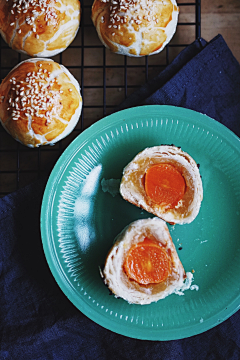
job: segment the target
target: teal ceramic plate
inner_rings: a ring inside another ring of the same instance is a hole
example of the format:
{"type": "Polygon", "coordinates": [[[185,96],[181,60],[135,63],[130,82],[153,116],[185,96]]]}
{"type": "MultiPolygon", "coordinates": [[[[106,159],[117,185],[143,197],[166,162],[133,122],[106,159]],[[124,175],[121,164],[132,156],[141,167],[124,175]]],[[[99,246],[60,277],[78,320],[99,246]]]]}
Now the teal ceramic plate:
{"type": "Polygon", "coordinates": [[[52,272],[61,289],[70,300],[81,312],[100,325],[117,333],[134,338],[153,340],[167,340],[183,338],[198,334],[216,326],[238,310],[240,301],[240,139],[225,127],[207,116],[190,110],[168,106],[144,106],[118,112],[99,121],[85,131],[73,141],[60,158],[52,171],[46,187],[42,205],[41,222],[42,241],[47,261],[52,272]],[[127,225],[137,219],[151,217],[148,213],[124,201],[119,194],[115,196],[108,192],[104,192],[101,183],[102,179],[120,179],[124,166],[139,152],[145,148],[162,144],[174,144],[190,154],[200,166],[204,192],[204,197],[200,212],[197,217],[190,225],[169,225],[169,229],[180,258],[186,271],[194,271],[193,285],[198,285],[192,290],[188,290],[181,296],[174,294],[156,303],[148,305],[131,305],[123,300],[110,295],[99,274],[99,268],[103,263],[116,235],[127,225]]]}

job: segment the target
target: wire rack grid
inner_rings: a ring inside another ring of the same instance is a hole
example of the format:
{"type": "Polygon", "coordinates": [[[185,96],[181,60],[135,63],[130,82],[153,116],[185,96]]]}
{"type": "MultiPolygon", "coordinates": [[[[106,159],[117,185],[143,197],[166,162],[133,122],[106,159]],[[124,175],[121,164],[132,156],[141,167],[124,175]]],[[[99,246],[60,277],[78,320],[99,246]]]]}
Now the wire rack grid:
{"type": "MultiPolygon", "coordinates": [[[[77,125],[70,135],[53,146],[44,146],[37,148],[28,148],[15,141],[0,125],[0,198],[22,187],[43,176],[48,176],[62,153],[72,140],[93,123],[112,112],[115,106],[119,105],[122,101],[134,91],[165,68],[178,54],[182,50],[201,35],[201,0],[192,0],[178,1],[180,13],[176,33],[171,41],[162,52],[156,55],[137,58],[128,57],[112,53],[101,44],[91,20],[92,0],[83,0],[81,4],[82,11],[80,28],[74,41],[64,52],[52,58],[54,60],[66,66],[79,82],[83,99],[83,106],[81,116],[77,125]]],[[[4,78],[14,66],[28,57],[9,48],[4,41],[0,38],[0,79],[4,78]]]]}

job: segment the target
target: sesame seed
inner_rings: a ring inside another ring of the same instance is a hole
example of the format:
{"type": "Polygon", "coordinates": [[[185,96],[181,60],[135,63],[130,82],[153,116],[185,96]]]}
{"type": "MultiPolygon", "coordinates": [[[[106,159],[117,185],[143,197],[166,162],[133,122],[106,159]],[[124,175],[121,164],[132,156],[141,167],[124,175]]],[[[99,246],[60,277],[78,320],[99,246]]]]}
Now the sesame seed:
{"type": "MultiPolygon", "coordinates": [[[[12,77],[9,82],[12,83],[11,91],[14,92],[9,100],[8,98],[9,107],[8,109],[12,111],[12,119],[17,120],[21,118],[21,114],[32,117],[34,122],[34,118],[38,117],[42,118],[47,117],[49,122],[51,119],[51,115],[59,101],[60,94],[64,92],[61,90],[54,90],[53,86],[57,80],[57,78],[50,80],[49,76],[50,72],[46,69],[37,70],[39,71],[28,72],[25,79],[17,80],[12,77]]],[[[42,67],[42,64],[38,64],[39,68],[42,67]]],[[[68,89],[70,92],[74,90],[70,88],[68,89]]]]}

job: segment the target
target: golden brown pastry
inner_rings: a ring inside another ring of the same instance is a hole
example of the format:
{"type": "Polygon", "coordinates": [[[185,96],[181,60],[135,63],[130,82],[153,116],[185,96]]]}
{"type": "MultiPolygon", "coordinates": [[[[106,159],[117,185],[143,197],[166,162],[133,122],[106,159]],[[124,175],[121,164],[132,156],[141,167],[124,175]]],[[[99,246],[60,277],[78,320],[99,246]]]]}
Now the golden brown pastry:
{"type": "Polygon", "coordinates": [[[124,169],[120,185],[120,192],[123,198],[131,203],[148,211],[170,223],[184,224],[192,222],[198,215],[203,197],[203,190],[201,178],[197,164],[189,154],[174,146],[163,145],[147,148],[139,153],[124,169]]]}
{"type": "Polygon", "coordinates": [[[159,53],[172,38],[176,30],[179,9],[175,0],[94,0],[92,8],[92,20],[96,28],[99,37],[103,44],[112,51],[119,54],[140,57],[138,56],[150,55],[159,53]]]}
{"type": "Polygon", "coordinates": [[[30,147],[37,147],[40,145],[54,144],[69,134],[77,124],[81,113],[82,101],[79,84],[73,76],[64,66],[57,63],[50,59],[33,58],[22,62],[13,69],[2,82],[0,86],[0,120],[3,126],[12,137],[23,144],[30,147]]]}
{"type": "Polygon", "coordinates": [[[124,229],[116,238],[114,244],[108,254],[102,274],[105,283],[108,287],[116,296],[124,299],[130,303],[139,304],[149,304],[164,298],[173,293],[183,295],[182,291],[189,289],[193,278],[192,273],[186,273],[178,256],[167,226],[165,222],[156,217],[155,218],[138,220],[133,222],[124,229]]]}
{"type": "Polygon", "coordinates": [[[63,51],[68,47],[75,37],[79,28],[80,20],[80,4],[79,0],[30,0],[26,1],[20,0],[0,0],[0,32],[3,38],[9,46],[13,49],[33,57],[51,57],[63,51]]]}

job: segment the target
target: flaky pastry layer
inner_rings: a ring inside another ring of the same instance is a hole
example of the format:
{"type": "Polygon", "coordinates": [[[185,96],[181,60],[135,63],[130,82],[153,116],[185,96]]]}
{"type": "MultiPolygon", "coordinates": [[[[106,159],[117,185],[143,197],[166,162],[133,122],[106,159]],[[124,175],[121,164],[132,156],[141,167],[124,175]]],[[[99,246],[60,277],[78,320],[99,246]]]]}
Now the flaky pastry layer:
{"type": "Polygon", "coordinates": [[[163,146],[158,146],[147,148],[135,156],[135,157],[124,169],[120,185],[120,192],[123,198],[133,204],[144,209],[149,212],[171,223],[183,224],[192,222],[196,217],[198,215],[203,197],[203,190],[201,176],[197,165],[193,158],[189,154],[174,146],[162,145],[163,146]],[[144,185],[144,177],[148,168],[156,164],[160,164],[161,163],[173,165],[181,174],[185,181],[186,189],[183,197],[174,208],[169,208],[156,203],[147,196],[144,185]]]}
{"type": "Polygon", "coordinates": [[[167,226],[165,222],[156,217],[154,218],[144,219],[135,221],[126,227],[116,238],[113,246],[108,254],[103,272],[104,282],[115,295],[124,299],[130,303],[139,304],[143,305],[158,301],[173,293],[184,290],[184,281],[186,277],[185,271],[176,251],[175,247],[173,243],[167,226]],[[171,272],[166,280],[158,284],[154,284],[142,285],[133,280],[129,279],[124,270],[123,265],[128,252],[132,246],[144,240],[145,237],[154,238],[159,244],[168,254],[171,259],[171,272]]]}

